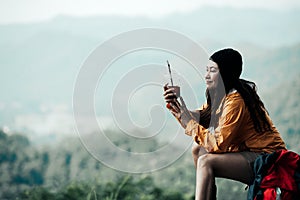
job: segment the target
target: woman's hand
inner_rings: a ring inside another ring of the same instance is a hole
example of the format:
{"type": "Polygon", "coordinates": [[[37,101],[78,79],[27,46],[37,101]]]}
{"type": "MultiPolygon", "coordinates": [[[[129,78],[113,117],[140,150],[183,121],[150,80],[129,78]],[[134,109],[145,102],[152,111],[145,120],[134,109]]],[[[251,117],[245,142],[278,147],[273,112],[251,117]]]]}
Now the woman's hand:
{"type": "Polygon", "coordinates": [[[178,96],[177,95],[174,88],[173,87],[169,87],[168,84],[165,84],[164,87],[164,98],[166,102],[166,106],[169,110],[172,109],[171,104],[176,105],[175,102],[176,104],[176,100],[178,96]]]}
{"type": "Polygon", "coordinates": [[[191,113],[187,108],[185,103],[182,97],[180,95],[180,103],[177,99],[176,93],[174,92],[174,88],[169,88],[166,83],[166,85],[164,87],[165,92],[164,93],[164,97],[167,104],[166,106],[175,117],[180,123],[183,128],[186,128],[188,122],[192,119],[194,119],[194,118],[191,113]]]}

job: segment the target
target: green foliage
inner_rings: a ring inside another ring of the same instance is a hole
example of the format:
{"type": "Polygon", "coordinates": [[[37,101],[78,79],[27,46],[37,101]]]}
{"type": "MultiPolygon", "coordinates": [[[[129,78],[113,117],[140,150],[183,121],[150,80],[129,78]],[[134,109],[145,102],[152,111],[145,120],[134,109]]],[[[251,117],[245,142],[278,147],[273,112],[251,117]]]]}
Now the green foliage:
{"type": "Polygon", "coordinates": [[[45,188],[41,187],[35,187],[31,189],[23,191],[20,195],[20,199],[25,200],[42,200],[40,199],[47,200],[55,200],[55,196],[50,191],[45,188]]]}
{"type": "MultiPolygon", "coordinates": [[[[73,138],[69,138],[52,148],[42,149],[36,149],[31,146],[28,139],[24,136],[16,134],[10,135],[0,132],[1,152],[0,170],[5,173],[0,174],[1,184],[0,197],[7,199],[52,199],[56,200],[75,199],[87,199],[92,200],[96,199],[119,200],[127,200],[135,199],[139,200],[170,199],[187,199],[174,187],[167,186],[178,184],[175,179],[168,180],[175,182],[172,184],[169,182],[168,185],[158,184],[161,175],[153,176],[146,176],[142,175],[138,176],[122,175],[111,169],[106,167],[92,157],[86,151],[78,140],[73,138]]],[[[158,143],[154,142],[150,146],[137,147],[144,151],[157,148],[158,143]]],[[[129,140],[120,143],[123,147],[132,145],[129,140]]],[[[171,168],[167,174],[177,173],[175,169],[171,168]]],[[[185,178],[181,170],[179,178],[185,178]]]]}
{"type": "Polygon", "coordinates": [[[84,199],[89,200],[96,200],[100,199],[109,200],[179,200],[184,199],[181,193],[177,191],[166,189],[161,189],[155,186],[152,178],[148,176],[143,178],[139,180],[134,180],[133,176],[127,175],[118,178],[115,182],[101,183],[93,183],[77,182],[73,182],[67,185],[56,192],[52,192],[45,188],[41,187],[35,187],[29,190],[27,190],[21,193],[20,198],[26,200],[37,200],[41,199],[50,200],[80,200],[84,199]]]}
{"type": "MultiPolygon", "coordinates": [[[[170,166],[166,168],[147,175],[143,174],[139,175],[125,175],[107,167],[97,160],[96,160],[85,150],[80,142],[77,138],[67,138],[60,143],[50,147],[35,148],[24,135],[16,134],[8,135],[0,130],[0,175],[0,199],[38,199],[61,200],[65,199],[110,200],[153,200],[151,199],[163,200],[182,199],[187,200],[194,199],[195,181],[195,172],[190,152],[187,152],[180,158],[170,166]]],[[[262,97],[266,105],[275,124],[281,133],[289,149],[299,152],[300,131],[299,120],[300,120],[299,113],[300,81],[296,79],[292,81],[279,86],[275,90],[263,94],[262,97]],[[275,92],[281,90],[280,96],[275,92]]],[[[218,199],[225,200],[246,199],[245,185],[240,183],[223,179],[217,179],[218,199]]],[[[132,152],[148,152],[159,148],[161,144],[154,140],[149,143],[138,143],[128,138],[120,138],[117,132],[110,131],[108,135],[110,140],[117,146],[132,152]]],[[[99,150],[106,152],[113,159],[120,159],[106,149],[101,149],[101,140],[99,143],[99,150]]],[[[91,134],[91,140],[95,139],[91,134]]]]}
{"type": "MultiPolygon", "coordinates": [[[[100,199],[109,200],[177,200],[187,200],[194,199],[195,181],[195,172],[190,152],[187,152],[169,167],[148,175],[131,175],[119,173],[103,165],[88,154],[77,139],[67,139],[58,145],[52,148],[42,149],[36,149],[32,147],[26,137],[18,135],[10,135],[0,132],[1,152],[2,158],[0,164],[1,173],[0,175],[1,185],[0,195],[1,199],[47,199],[52,200],[79,199],[96,200],[100,199]]],[[[245,199],[248,192],[244,190],[245,185],[240,183],[223,179],[217,179],[218,195],[218,199],[223,200],[245,199]]]]}

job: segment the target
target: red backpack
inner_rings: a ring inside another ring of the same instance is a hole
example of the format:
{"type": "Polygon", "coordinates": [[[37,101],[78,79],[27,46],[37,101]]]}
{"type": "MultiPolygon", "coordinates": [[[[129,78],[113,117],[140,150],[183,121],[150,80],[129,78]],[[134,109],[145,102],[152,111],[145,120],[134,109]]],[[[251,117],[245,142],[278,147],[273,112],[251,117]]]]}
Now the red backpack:
{"type": "Polygon", "coordinates": [[[250,185],[247,199],[250,200],[300,200],[300,155],[291,151],[281,150],[270,154],[263,154],[257,158],[254,164],[254,168],[255,178],[252,185],[250,185]]]}

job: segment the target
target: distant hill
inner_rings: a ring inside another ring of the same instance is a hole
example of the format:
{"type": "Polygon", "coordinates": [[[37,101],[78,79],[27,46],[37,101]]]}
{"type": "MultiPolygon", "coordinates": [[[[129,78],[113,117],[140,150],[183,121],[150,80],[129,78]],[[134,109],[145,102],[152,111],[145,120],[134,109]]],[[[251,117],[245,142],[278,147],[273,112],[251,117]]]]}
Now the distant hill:
{"type": "Polygon", "coordinates": [[[298,22],[300,18],[300,14],[299,10],[275,11],[260,9],[238,9],[227,7],[203,7],[192,12],[186,13],[175,13],[162,18],[156,18],[152,19],[144,17],[105,16],[99,16],[83,18],[64,16],[59,16],[51,20],[43,22],[30,24],[20,24],[4,25],[0,26],[0,44],[21,42],[33,36],[38,32],[46,34],[51,32],[64,33],[91,38],[101,41],[121,32],[127,31],[133,29],[147,27],[152,27],[172,29],[187,35],[197,40],[208,40],[217,41],[226,45],[241,42],[248,42],[263,46],[270,47],[286,45],[290,45],[299,42],[299,29],[298,22]]]}
{"type": "MultiPolygon", "coordinates": [[[[300,42],[298,21],[300,20],[300,11],[272,11],[252,9],[240,9],[213,7],[205,7],[190,13],[176,13],[163,18],[156,19],[109,16],[104,16],[85,18],[79,18],[64,16],[59,16],[53,20],[37,23],[4,25],[0,25],[0,62],[2,101],[10,101],[14,99],[25,99],[29,101],[39,101],[42,95],[46,99],[52,99],[56,101],[64,101],[71,98],[72,87],[77,73],[83,61],[95,47],[105,40],[119,33],[138,28],[153,27],[170,29],[184,34],[203,45],[210,52],[225,46],[237,46],[250,54],[246,64],[252,65],[256,68],[262,68],[268,72],[272,65],[272,71],[282,71],[278,65],[282,65],[289,58],[294,59],[294,55],[299,55],[299,46],[295,49],[288,48],[280,50],[281,46],[292,46],[300,42]],[[261,49],[274,47],[278,47],[258,55],[261,49]]],[[[253,69],[246,72],[256,77],[259,72],[253,69]]],[[[297,63],[298,59],[290,61],[297,63]]]]}
{"type": "Polygon", "coordinates": [[[300,149],[299,142],[300,144],[300,123],[299,125],[300,117],[300,105],[299,101],[300,97],[300,76],[299,72],[296,77],[298,77],[291,80],[288,80],[275,88],[275,89],[268,91],[262,96],[266,97],[264,98],[266,106],[269,111],[272,118],[275,124],[283,136],[289,148],[299,153],[300,149]]]}
{"type": "Polygon", "coordinates": [[[279,86],[291,80],[298,78],[300,61],[299,57],[300,53],[300,43],[294,45],[271,49],[254,48],[248,45],[238,47],[236,48],[240,49],[244,56],[244,70],[242,74],[243,77],[252,79],[258,83],[258,89],[264,92],[279,86]]]}
{"type": "MultiPolygon", "coordinates": [[[[258,84],[260,94],[278,87],[289,79],[296,79],[299,73],[300,57],[300,28],[298,24],[300,17],[298,10],[288,11],[272,11],[252,9],[242,9],[205,7],[190,13],[176,13],[165,17],[156,19],[112,16],[98,16],[86,18],[80,18],[64,16],[59,16],[51,20],[37,23],[0,25],[0,76],[1,80],[0,89],[0,103],[1,121],[0,126],[6,125],[11,126],[30,126],[34,124],[38,126],[35,130],[58,130],[60,126],[71,126],[66,130],[73,130],[72,123],[72,97],[74,84],[81,65],[88,56],[99,44],[117,34],[139,28],[151,27],[168,29],[176,31],[189,37],[203,46],[209,54],[217,49],[229,46],[239,49],[244,57],[244,71],[242,76],[248,79],[253,80],[258,84]],[[57,120],[62,118],[57,116],[57,112],[63,115],[64,125],[57,120]],[[56,105],[62,105],[68,107],[62,111],[56,105]],[[53,129],[47,126],[57,126],[53,129]],[[54,118],[49,118],[50,113],[54,118]]],[[[144,55],[125,60],[129,68],[137,64],[158,63],[164,64],[167,56],[147,51],[144,55]]],[[[154,100],[156,104],[162,104],[161,91],[155,88],[155,96],[151,94],[152,98],[142,99],[142,91],[139,98],[133,99],[136,116],[130,116],[134,119],[150,118],[147,116],[139,116],[137,112],[144,109],[148,115],[149,109],[141,106],[146,102],[151,104],[150,100],[154,100]]],[[[203,97],[204,85],[199,84],[199,78],[190,73],[189,79],[199,97],[203,97]]],[[[111,84],[103,93],[102,101],[108,104],[101,110],[104,112],[111,107],[111,100],[108,94],[115,86],[111,84]]],[[[119,73],[120,65],[106,74],[107,83],[112,82],[117,79],[116,75],[123,76],[119,73]]],[[[186,90],[182,92],[187,99],[193,94],[186,90]]],[[[188,101],[190,108],[195,108],[200,105],[188,101]]],[[[157,73],[148,73],[146,77],[157,77],[157,73]]],[[[128,103],[128,99],[120,98],[119,102],[128,103]]]]}

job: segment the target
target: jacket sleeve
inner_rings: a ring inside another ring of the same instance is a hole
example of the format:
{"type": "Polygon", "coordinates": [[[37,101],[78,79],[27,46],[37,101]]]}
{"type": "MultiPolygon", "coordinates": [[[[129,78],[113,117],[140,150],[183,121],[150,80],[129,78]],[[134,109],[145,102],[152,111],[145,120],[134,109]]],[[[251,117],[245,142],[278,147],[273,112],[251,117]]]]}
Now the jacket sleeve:
{"type": "Polygon", "coordinates": [[[205,148],[209,152],[213,152],[218,153],[232,151],[231,147],[234,147],[233,140],[236,140],[240,133],[240,127],[244,117],[245,109],[245,105],[243,100],[241,96],[236,94],[226,96],[221,116],[219,118],[218,128],[217,126],[214,131],[205,128],[194,120],[190,120],[185,130],[185,134],[192,136],[197,143],[205,148]]]}

